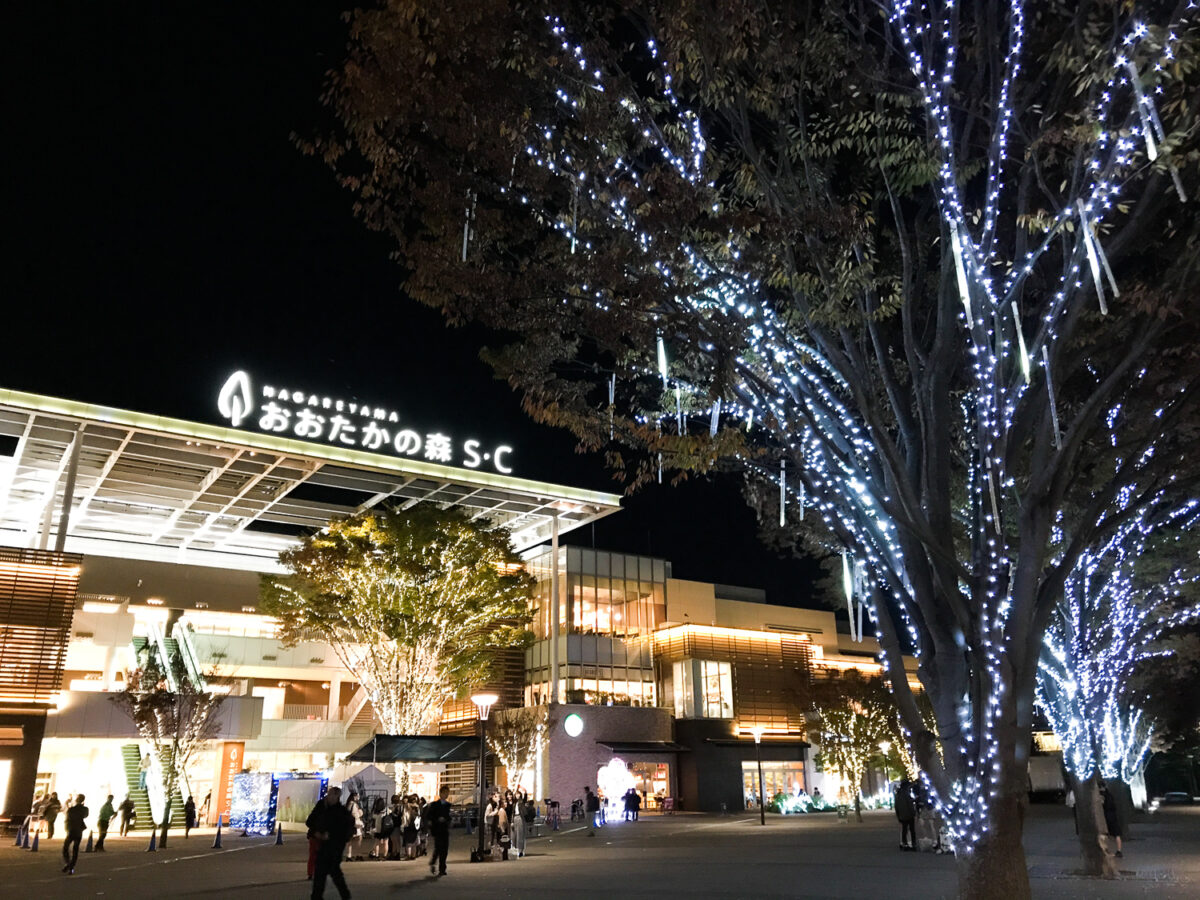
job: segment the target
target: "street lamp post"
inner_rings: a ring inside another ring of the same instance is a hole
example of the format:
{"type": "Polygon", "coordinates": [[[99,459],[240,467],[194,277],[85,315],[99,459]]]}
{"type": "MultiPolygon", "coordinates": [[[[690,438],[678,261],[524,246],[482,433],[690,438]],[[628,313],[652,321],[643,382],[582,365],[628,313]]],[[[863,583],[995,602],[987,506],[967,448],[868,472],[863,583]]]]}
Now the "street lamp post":
{"type": "Polygon", "coordinates": [[[489,713],[491,708],[498,700],[498,695],[491,693],[479,693],[471,696],[471,700],[477,708],[480,726],[479,773],[479,791],[477,816],[478,834],[478,847],[471,860],[477,862],[484,862],[484,842],[485,836],[484,813],[486,802],[485,796],[486,786],[485,780],[486,726],[489,713]]]}
{"type": "Polygon", "coordinates": [[[764,785],[761,752],[761,740],[764,730],[762,726],[756,726],[750,730],[754,738],[756,750],[756,757],[758,777],[758,788],[760,816],[760,824],[765,826],[765,808],[764,785]]]}

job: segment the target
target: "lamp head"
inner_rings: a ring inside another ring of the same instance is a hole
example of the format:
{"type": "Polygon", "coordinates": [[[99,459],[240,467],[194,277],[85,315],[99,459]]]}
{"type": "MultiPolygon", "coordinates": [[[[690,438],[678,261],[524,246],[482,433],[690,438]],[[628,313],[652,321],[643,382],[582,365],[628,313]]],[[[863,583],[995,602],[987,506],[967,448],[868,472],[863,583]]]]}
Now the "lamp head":
{"type": "Polygon", "coordinates": [[[753,726],[750,730],[756,744],[760,743],[765,730],[764,726],[753,726]]]}
{"type": "Polygon", "coordinates": [[[499,700],[498,695],[493,693],[478,693],[471,695],[470,699],[477,708],[480,720],[487,721],[491,707],[499,700]]]}

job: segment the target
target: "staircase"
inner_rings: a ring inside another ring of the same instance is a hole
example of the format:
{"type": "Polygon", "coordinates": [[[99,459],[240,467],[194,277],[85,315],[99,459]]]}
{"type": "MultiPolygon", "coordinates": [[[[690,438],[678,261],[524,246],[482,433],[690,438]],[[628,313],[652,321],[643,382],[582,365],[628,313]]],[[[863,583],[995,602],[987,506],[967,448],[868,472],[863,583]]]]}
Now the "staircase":
{"type": "MultiPolygon", "coordinates": [[[[136,814],[136,822],[138,827],[148,828],[153,819],[148,792],[139,788],[140,774],[141,748],[136,744],[123,745],[121,749],[129,796],[134,803],[136,814]]],[[[177,827],[181,827],[184,821],[184,801],[177,785],[171,790],[170,803],[172,824],[177,827]]],[[[168,750],[167,761],[171,758],[168,750]]]]}
{"type": "MultiPolygon", "coordinates": [[[[152,815],[147,791],[139,788],[140,776],[139,768],[142,755],[138,744],[125,744],[121,749],[126,780],[129,795],[134,804],[136,813],[136,826],[145,828],[152,822],[152,815]]],[[[137,640],[145,640],[135,638],[135,647],[137,640]]]]}

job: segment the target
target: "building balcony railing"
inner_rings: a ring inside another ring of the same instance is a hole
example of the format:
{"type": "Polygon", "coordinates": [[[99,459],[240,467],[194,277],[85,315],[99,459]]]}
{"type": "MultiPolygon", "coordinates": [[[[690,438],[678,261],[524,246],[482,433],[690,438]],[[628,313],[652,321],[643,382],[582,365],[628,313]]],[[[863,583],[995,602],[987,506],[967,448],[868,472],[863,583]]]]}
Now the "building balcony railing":
{"type": "Polygon", "coordinates": [[[282,719],[286,720],[335,721],[343,721],[347,707],[341,706],[335,707],[334,715],[330,716],[330,711],[328,706],[324,704],[285,704],[282,708],[282,719]]]}

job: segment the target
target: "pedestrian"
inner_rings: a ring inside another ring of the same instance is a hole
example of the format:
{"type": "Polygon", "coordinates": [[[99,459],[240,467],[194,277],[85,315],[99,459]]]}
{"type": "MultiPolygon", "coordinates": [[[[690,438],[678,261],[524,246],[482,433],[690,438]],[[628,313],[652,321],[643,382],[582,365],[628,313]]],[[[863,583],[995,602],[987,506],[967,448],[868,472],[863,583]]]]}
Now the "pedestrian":
{"type": "Polygon", "coordinates": [[[517,858],[521,858],[525,855],[526,841],[526,828],[527,794],[519,791],[514,795],[513,810],[511,821],[511,848],[517,853],[517,858]]]}
{"type": "Polygon", "coordinates": [[[446,868],[448,852],[452,809],[448,799],[450,790],[448,785],[441,785],[438,799],[428,804],[425,809],[424,824],[433,838],[434,850],[430,860],[430,875],[443,876],[447,874],[446,868]]]}
{"type": "Polygon", "coordinates": [[[142,758],[139,764],[139,790],[147,790],[147,777],[152,765],[152,761],[150,756],[147,752],[142,758]]]}
{"type": "Polygon", "coordinates": [[[903,777],[896,788],[894,794],[894,811],[901,825],[902,833],[900,849],[905,850],[916,850],[916,842],[915,824],[916,814],[916,807],[909,779],[903,777]]]}
{"type": "Polygon", "coordinates": [[[416,795],[410,795],[402,807],[401,832],[404,859],[416,859],[418,848],[418,829],[420,817],[420,809],[418,805],[416,795]]]}
{"type": "Polygon", "coordinates": [[[350,813],[355,824],[355,833],[347,847],[347,860],[362,860],[362,844],[364,836],[364,810],[359,800],[357,792],[351,790],[346,803],[346,808],[350,813]]]}
{"type": "Polygon", "coordinates": [[[84,804],[85,796],[81,793],[67,812],[65,822],[66,837],[64,843],[62,853],[64,861],[63,873],[73,874],[78,856],[80,843],[85,829],[85,820],[88,815],[88,809],[84,804]]]}
{"type": "Polygon", "coordinates": [[[642,796],[635,789],[631,789],[632,815],[633,822],[639,821],[640,808],[642,804],[642,796]]]}
{"type": "Polygon", "coordinates": [[[375,841],[374,848],[370,854],[370,858],[377,859],[386,859],[388,851],[388,840],[394,825],[384,797],[377,797],[372,805],[371,832],[375,841]]]}
{"type": "Polygon", "coordinates": [[[47,826],[47,839],[51,840],[54,836],[55,825],[57,817],[62,808],[62,804],[58,797],[57,792],[52,792],[42,811],[42,817],[47,826]]]}
{"type": "Polygon", "coordinates": [[[196,805],[193,797],[189,795],[184,805],[185,819],[185,838],[189,837],[191,829],[197,826],[197,822],[196,805]]]}
{"type": "Polygon", "coordinates": [[[348,809],[341,805],[341,788],[330,787],[324,798],[318,802],[306,820],[309,836],[319,842],[315,863],[311,896],[312,900],[323,900],[326,878],[332,881],[342,900],[349,900],[350,894],[341,869],[342,854],[347,843],[354,834],[354,821],[348,809]]]}
{"type": "Polygon", "coordinates": [[[585,786],[585,792],[584,805],[588,821],[589,830],[588,837],[595,837],[595,829],[599,823],[600,813],[600,801],[598,796],[592,792],[590,786],[585,786]]]}
{"type": "Polygon", "coordinates": [[[120,815],[120,827],[119,832],[122,837],[126,836],[131,827],[130,822],[136,818],[136,808],[128,793],[118,808],[120,815]]]}
{"type": "Polygon", "coordinates": [[[1107,833],[1114,840],[1116,849],[1115,856],[1119,858],[1123,857],[1122,838],[1122,832],[1115,798],[1102,779],[1100,785],[1100,791],[1103,803],[1103,812],[1107,833]]]}
{"type": "Polygon", "coordinates": [[[99,834],[98,840],[94,848],[96,852],[105,852],[104,842],[108,831],[111,819],[115,816],[116,812],[113,806],[113,795],[108,795],[98,814],[97,822],[99,834]]]}

